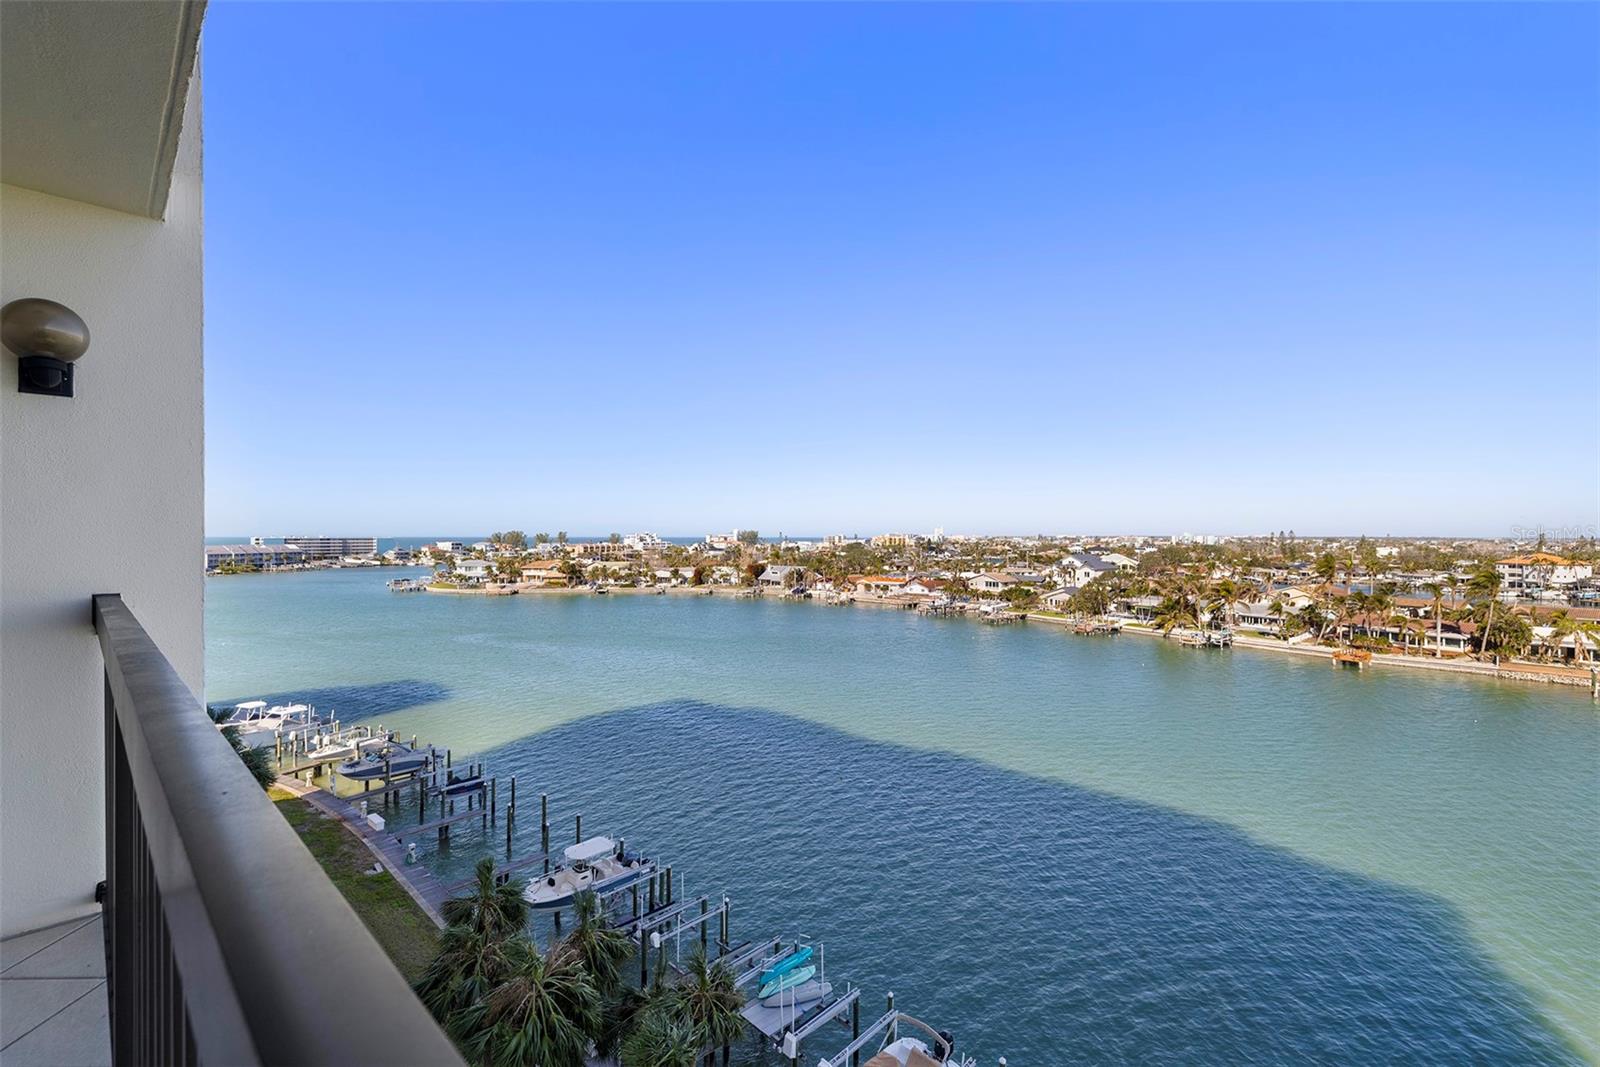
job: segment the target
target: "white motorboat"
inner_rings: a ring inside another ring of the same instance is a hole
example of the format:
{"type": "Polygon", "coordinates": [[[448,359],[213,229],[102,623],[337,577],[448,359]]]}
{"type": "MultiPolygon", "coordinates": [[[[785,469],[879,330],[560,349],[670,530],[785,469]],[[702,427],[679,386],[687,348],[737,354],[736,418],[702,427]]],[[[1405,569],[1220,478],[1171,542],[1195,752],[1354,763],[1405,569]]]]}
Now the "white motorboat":
{"type": "Polygon", "coordinates": [[[562,854],[566,862],[556,870],[530,880],[523,894],[524,900],[535,910],[555,910],[570,906],[578,894],[585,892],[607,893],[622,889],[643,879],[656,870],[656,862],[640,857],[619,853],[615,842],[610,837],[596,836],[567,847],[562,854]]]}
{"type": "Polygon", "coordinates": [[[219,729],[235,728],[242,742],[250,747],[262,747],[272,744],[277,733],[313,728],[318,720],[315,711],[310,705],[297,703],[269,707],[264,699],[237,703],[232,712],[215,723],[219,729]]]}
{"type": "Polygon", "coordinates": [[[393,743],[386,735],[380,734],[362,738],[342,738],[334,741],[330,735],[318,735],[312,739],[312,745],[305,753],[303,759],[308,762],[318,761],[349,760],[355,757],[358,753],[393,743]]]}
{"type": "Polygon", "coordinates": [[[424,770],[430,765],[433,757],[432,747],[414,750],[402,743],[390,741],[366,749],[351,759],[337,765],[336,770],[339,775],[352,780],[361,781],[376,779],[424,770]]]}

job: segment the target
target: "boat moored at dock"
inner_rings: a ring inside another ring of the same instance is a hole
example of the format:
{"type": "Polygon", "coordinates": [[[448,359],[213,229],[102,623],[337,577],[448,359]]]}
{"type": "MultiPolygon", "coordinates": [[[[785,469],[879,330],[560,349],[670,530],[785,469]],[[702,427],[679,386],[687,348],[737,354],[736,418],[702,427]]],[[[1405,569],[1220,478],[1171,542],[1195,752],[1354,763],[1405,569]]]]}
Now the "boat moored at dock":
{"type": "Polygon", "coordinates": [[[431,765],[434,753],[432,748],[414,749],[400,742],[390,741],[384,744],[368,748],[355,757],[337,765],[336,772],[347,779],[358,781],[367,781],[425,770],[431,765]]]}
{"type": "Polygon", "coordinates": [[[235,728],[241,741],[249,747],[265,747],[272,744],[275,736],[281,731],[292,731],[313,728],[318,721],[314,707],[306,704],[277,705],[269,707],[265,700],[250,700],[236,704],[232,712],[215,723],[219,729],[235,728]]]}
{"type": "Polygon", "coordinates": [[[557,910],[571,906],[578,894],[586,892],[609,893],[623,889],[644,879],[657,870],[655,861],[622,852],[610,837],[596,836],[567,847],[563,853],[565,864],[558,869],[530,880],[523,894],[525,901],[536,911],[557,910]]]}

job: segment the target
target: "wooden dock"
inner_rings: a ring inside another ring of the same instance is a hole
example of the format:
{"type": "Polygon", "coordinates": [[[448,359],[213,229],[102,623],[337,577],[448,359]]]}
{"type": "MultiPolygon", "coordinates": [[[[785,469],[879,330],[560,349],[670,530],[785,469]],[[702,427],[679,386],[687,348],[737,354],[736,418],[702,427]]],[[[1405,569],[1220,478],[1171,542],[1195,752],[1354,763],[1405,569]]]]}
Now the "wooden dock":
{"type": "Polygon", "coordinates": [[[1335,666],[1353,666],[1360,670],[1372,662],[1372,654],[1369,650],[1350,648],[1341,648],[1334,651],[1332,655],[1332,661],[1335,666]]]}
{"type": "Polygon", "coordinates": [[[448,840],[448,828],[467,819],[476,818],[483,820],[483,826],[487,829],[488,808],[468,808],[412,826],[400,827],[387,827],[382,832],[401,840],[418,837],[430,832],[445,831],[442,840],[448,840]]]}
{"type": "Polygon", "coordinates": [[[449,890],[433,873],[420,863],[408,863],[404,845],[386,830],[374,830],[354,806],[325,792],[314,791],[305,794],[303,798],[328,815],[341,820],[354,833],[359,836],[438,927],[443,928],[445,924],[442,914],[443,903],[452,896],[449,890]]]}
{"type": "MultiPolygon", "coordinates": [[[[504,864],[497,865],[494,873],[497,882],[515,873],[540,863],[548,858],[548,853],[538,852],[504,864]]],[[[445,886],[450,895],[458,894],[472,887],[476,882],[476,875],[445,886]]]]}

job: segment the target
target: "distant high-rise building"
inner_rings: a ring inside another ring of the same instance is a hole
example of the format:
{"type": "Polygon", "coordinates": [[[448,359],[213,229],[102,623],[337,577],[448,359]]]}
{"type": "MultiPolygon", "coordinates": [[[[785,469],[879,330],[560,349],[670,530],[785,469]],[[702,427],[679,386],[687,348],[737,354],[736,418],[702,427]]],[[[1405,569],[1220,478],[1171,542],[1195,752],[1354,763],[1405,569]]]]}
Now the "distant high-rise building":
{"type": "Polygon", "coordinates": [[[309,559],[336,559],[350,556],[359,557],[377,556],[377,537],[312,537],[286,536],[283,543],[301,548],[309,559]]]}

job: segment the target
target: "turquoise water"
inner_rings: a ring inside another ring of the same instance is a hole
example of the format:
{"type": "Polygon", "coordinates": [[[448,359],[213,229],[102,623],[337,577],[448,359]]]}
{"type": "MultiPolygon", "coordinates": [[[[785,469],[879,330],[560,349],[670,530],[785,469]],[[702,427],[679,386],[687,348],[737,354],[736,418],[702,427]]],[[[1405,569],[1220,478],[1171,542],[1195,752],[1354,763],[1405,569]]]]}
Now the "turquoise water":
{"type": "MultiPolygon", "coordinates": [[[[673,865],[688,892],[732,893],[735,938],[803,933],[826,940],[829,972],[950,1028],[982,1062],[1343,1062],[1600,1062],[1600,716],[1584,691],[1379,669],[1357,672],[1270,653],[1183,650],[1147,637],[1080,638],[1037,624],[1001,628],[882,610],[696,597],[462,597],[387,592],[388,571],[330,571],[209,579],[207,586],[208,701],[295,695],[488,760],[493,774],[518,775],[520,796],[547,791],[557,838],[571,834],[571,815],[673,865]]],[[[458,832],[448,855],[427,844],[425,860],[457,878],[489,844],[476,830],[458,832]]],[[[518,824],[516,853],[537,848],[536,816],[518,824]]]]}

